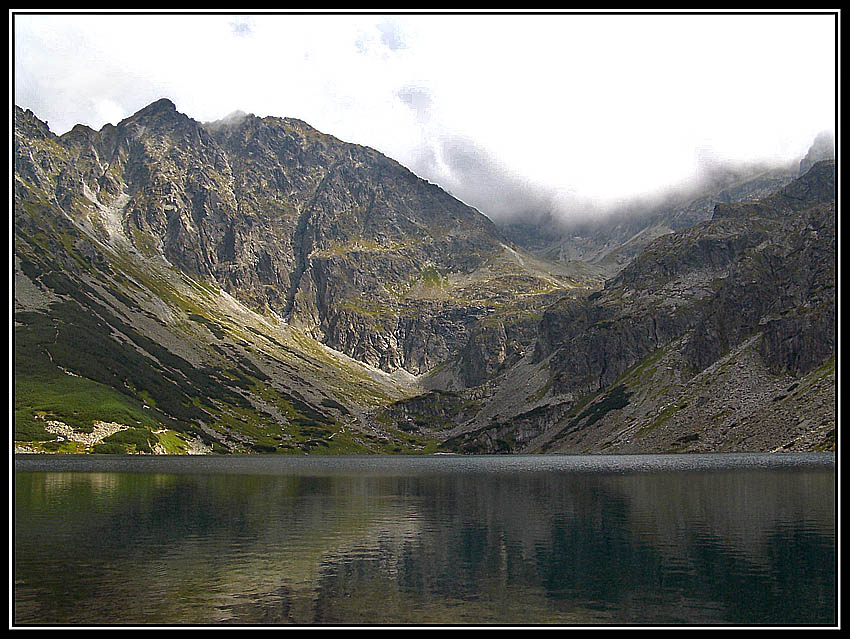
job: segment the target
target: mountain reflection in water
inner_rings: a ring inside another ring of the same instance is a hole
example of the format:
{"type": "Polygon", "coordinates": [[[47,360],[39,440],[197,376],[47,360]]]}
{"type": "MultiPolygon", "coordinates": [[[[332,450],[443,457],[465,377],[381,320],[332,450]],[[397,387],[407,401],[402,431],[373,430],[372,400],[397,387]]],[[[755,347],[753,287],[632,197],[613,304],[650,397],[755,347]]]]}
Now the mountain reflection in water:
{"type": "Polygon", "coordinates": [[[414,458],[290,461],[219,460],[214,473],[206,462],[174,460],[119,468],[126,462],[110,460],[107,473],[53,464],[63,472],[50,472],[50,461],[23,460],[16,469],[14,491],[14,622],[24,624],[834,624],[836,615],[835,474],[832,464],[687,468],[641,472],[634,466],[579,473],[567,461],[555,468],[551,458],[527,457],[520,461],[486,457],[423,462],[414,458]]]}

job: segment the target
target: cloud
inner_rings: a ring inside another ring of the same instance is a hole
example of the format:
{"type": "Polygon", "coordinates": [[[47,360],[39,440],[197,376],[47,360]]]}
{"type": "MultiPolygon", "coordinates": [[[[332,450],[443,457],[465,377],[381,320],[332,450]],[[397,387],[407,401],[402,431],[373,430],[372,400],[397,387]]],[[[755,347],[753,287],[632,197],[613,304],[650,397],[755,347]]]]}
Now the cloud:
{"type": "Polygon", "coordinates": [[[414,111],[417,117],[421,121],[427,121],[430,116],[430,110],[433,99],[431,93],[427,88],[412,86],[405,86],[398,90],[396,94],[401,101],[414,111]]]}
{"type": "Polygon", "coordinates": [[[231,30],[233,34],[239,37],[248,37],[252,35],[253,31],[251,23],[243,19],[235,20],[230,23],[231,30]]]}
{"type": "Polygon", "coordinates": [[[267,116],[296,117],[344,140],[372,146],[494,217],[555,202],[567,210],[648,193],[694,177],[702,155],[731,160],[802,157],[818,132],[835,127],[836,51],[834,15],[642,15],[264,14],[247,12],[243,14],[31,14],[14,16],[14,100],[63,133],[79,122],[97,129],[167,96],[180,111],[200,121],[211,121],[237,110],[267,116]]]}
{"type": "Polygon", "coordinates": [[[93,106],[94,113],[97,120],[116,125],[126,116],[125,110],[121,105],[110,99],[105,98],[94,101],[93,106]]]}
{"type": "Polygon", "coordinates": [[[389,21],[380,23],[376,26],[381,35],[381,42],[392,51],[396,51],[407,48],[403,33],[401,26],[396,22],[389,21]]]}
{"type": "Polygon", "coordinates": [[[477,208],[495,221],[504,222],[518,218],[537,218],[547,214],[562,217],[567,215],[587,217],[595,208],[592,202],[581,198],[569,190],[537,182],[510,169],[489,151],[471,139],[461,136],[446,135],[431,138],[428,145],[419,148],[417,154],[412,157],[411,168],[418,174],[434,180],[459,199],[477,208]]]}

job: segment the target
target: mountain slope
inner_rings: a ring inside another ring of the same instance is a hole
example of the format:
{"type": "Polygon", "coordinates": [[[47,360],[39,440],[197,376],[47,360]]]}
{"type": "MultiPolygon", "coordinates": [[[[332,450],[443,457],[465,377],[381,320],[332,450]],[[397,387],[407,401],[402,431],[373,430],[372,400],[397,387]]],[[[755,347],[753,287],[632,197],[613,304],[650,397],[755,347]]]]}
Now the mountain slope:
{"type": "Polygon", "coordinates": [[[159,100],[116,125],[97,131],[81,126],[58,138],[30,112],[15,109],[14,252],[15,256],[15,441],[32,449],[89,450],[96,439],[101,450],[158,450],[390,452],[427,450],[437,443],[364,418],[373,408],[422,391],[413,375],[428,371],[461,347],[481,317],[515,308],[528,312],[583,286],[583,282],[512,247],[485,217],[371,149],[343,143],[296,120],[242,116],[203,125],[177,112],[170,100],[159,100]]]}
{"type": "MultiPolygon", "coordinates": [[[[589,295],[562,299],[546,309],[536,329],[535,347],[520,360],[475,389],[458,392],[456,404],[465,408],[455,414],[445,447],[463,452],[665,452],[683,450],[744,450],[829,448],[835,445],[835,281],[836,271],[834,161],[823,161],[789,185],[762,200],[716,206],[712,219],[656,239],[601,289],[589,295]],[[463,399],[476,400],[475,411],[464,405],[463,399]]],[[[416,423],[416,404],[404,401],[389,411],[416,423]]]]}

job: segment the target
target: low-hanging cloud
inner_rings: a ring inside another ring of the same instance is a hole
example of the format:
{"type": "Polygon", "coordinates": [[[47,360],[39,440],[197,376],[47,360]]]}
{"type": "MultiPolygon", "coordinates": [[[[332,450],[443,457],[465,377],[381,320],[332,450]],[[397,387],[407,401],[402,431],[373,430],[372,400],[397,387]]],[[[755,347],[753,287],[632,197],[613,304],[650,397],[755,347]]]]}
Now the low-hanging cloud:
{"type": "Polygon", "coordinates": [[[410,168],[422,177],[438,184],[458,198],[499,223],[521,218],[526,219],[552,215],[557,211],[557,216],[587,214],[590,202],[581,203],[573,196],[558,192],[556,188],[539,184],[509,168],[490,151],[470,137],[443,130],[439,122],[432,117],[436,98],[428,87],[408,84],[397,91],[396,96],[412,113],[421,131],[421,143],[409,156],[410,168]]]}
{"type": "Polygon", "coordinates": [[[421,148],[415,157],[413,170],[421,176],[438,183],[460,200],[471,205],[498,223],[503,223],[518,219],[537,219],[545,216],[570,217],[585,217],[592,214],[594,207],[590,201],[584,200],[572,193],[560,191],[553,187],[537,183],[507,167],[474,140],[462,136],[446,134],[429,140],[429,144],[421,148]]]}

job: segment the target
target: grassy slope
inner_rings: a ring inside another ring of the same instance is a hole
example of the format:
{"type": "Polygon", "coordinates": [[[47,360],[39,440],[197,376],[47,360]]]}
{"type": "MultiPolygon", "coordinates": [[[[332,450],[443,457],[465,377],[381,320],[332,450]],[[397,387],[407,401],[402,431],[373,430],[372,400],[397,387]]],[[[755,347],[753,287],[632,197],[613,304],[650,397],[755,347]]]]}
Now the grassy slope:
{"type": "Polygon", "coordinates": [[[362,425],[362,412],[412,392],[407,385],[328,350],[275,318],[254,313],[214,286],[190,280],[165,263],[90,233],[86,226],[59,215],[46,204],[28,203],[15,212],[16,289],[22,290],[15,304],[14,443],[30,451],[87,452],[134,452],[152,449],[179,454],[193,448],[209,452],[420,452],[429,448],[428,440],[390,429],[377,433],[362,425]],[[62,440],[46,428],[50,421],[62,422],[79,434],[91,433],[98,422],[115,422],[128,429],[104,439],[99,447],[62,440]],[[37,291],[38,304],[25,297],[23,291],[37,291]]]}

